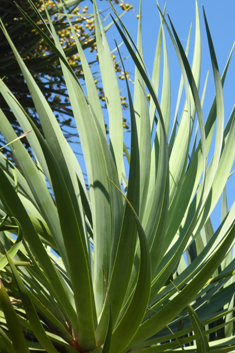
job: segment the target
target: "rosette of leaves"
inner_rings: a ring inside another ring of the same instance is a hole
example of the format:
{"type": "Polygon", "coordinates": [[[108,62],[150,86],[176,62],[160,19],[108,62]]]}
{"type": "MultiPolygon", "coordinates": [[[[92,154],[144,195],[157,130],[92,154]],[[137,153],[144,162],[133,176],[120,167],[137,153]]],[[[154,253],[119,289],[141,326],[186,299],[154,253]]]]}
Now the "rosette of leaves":
{"type": "Polygon", "coordinates": [[[48,103],[13,43],[2,23],[2,30],[10,44],[32,96],[43,130],[43,136],[4,82],[0,82],[0,91],[25,133],[33,129],[26,136],[36,159],[31,158],[2,110],[0,114],[1,131],[11,148],[20,170],[15,167],[4,155],[0,154],[1,270],[0,303],[0,351],[26,353],[32,351],[61,352],[146,353],[182,351],[199,352],[229,352],[235,350],[234,323],[234,269],[233,248],[235,229],[234,219],[235,211],[234,203],[228,211],[226,200],[226,185],[234,161],[235,115],[233,110],[224,128],[224,108],[222,88],[226,77],[231,54],[221,77],[205,13],[204,17],[213,71],[216,94],[204,124],[201,101],[198,93],[201,57],[201,38],[198,8],[196,2],[196,29],[193,62],[191,67],[172,24],[170,28],[160,10],[161,20],[152,80],[148,77],[143,59],[141,28],[141,8],[137,44],[136,48],[120,18],[115,24],[135,64],[135,86],[133,96],[126,80],[131,122],[131,152],[123,157],[123,136],[122,111],[117,78],[105,33],[94,1],[96,36],[101,74],[109,117],[110,140],[107,139],[102,111],[97,91],[85,54],[78,39],[76,43],[86,81],[86,96],[69,64],[48,15],[48,20],[53,41],[26,15],[29,21],[56,53],[60,61],[83,150],[89,185],[88,191],[83,178],[82,168],[68,144],[48,103]],[[180,120],[176,118],[170,133],[170,78],[165,33],[167,29],[178,57],[182,73],[182,81],[179,88],[179,101],[184,84],[186,95],[185,105],[180,120]],[[221,195],[223,195],[222,220],[217,230],[213,230],[210,216],[221,195]],[[163,83],[160,103],[158,99],[160,60],[163,50],[163,83]],[[216,139],[212,161],[207,166],[207,156],[214,134],[216,139]],[[200,133],[197,140],[193,135],[196,116],[200,133]]]}

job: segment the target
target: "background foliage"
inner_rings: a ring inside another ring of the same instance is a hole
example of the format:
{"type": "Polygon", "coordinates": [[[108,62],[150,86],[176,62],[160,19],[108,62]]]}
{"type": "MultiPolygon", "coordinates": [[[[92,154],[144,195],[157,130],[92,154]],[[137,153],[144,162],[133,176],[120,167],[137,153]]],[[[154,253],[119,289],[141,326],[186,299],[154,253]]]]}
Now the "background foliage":
{"type": "MultiPolygon", "coordinates": [[[[0,9],[0,17],[8,30],[17,48],[52,109],[58,121],[69,141],[78,142],[77,133],[73,131],[75,127],[69,99],[59,60],[56,55],[44,39],[39,36],[36,30],[32,28],[16,6],[16,3],[24,9],[44,32],[48,34],[47,28],[36,14],[27,0],[17,0],[16,2],[12,1],[2,1],[0,9]]],[[[94,79],[98,89],[99,95],[105,106],[103,88],[99,84],[97,79],[100,74],[97,70],[97,49],[94,32],[94,16],[91,4],[90,6],[91,12],[87,5],[83,5],[83,0],[67,0],[65,5],[70,14],[70,19],[76,34],[79,39],[83,49],[90,52],[90,60],[89,65],[91,65],[94,79]]],[[[16,61],[13,53],[4,35],[0,32],[0,37],[1,41],[0,48],[2,55],[0,69],[0,76],[4,78],[5,82],[20,101],[28,113],[32,115],[36,124],[41,132],[40,122],[29,91],[27,85],[16,61]]],[[[45,1],[45,5],[42,0],[33,2],[41,15],[45,18],[44,6],[48,8],[49,13],[59,36],[61,44],[66,54],[68,61],[78,78],[83,82],[84,80],[84,75],[72,32],[62,11],[62,7],[59,1],[53,1],[49,0],[45,1]]],[[[0,98],[1,107],[18,134],[23,132],[17,121],[4,100],[0,98]]],[[[123,1],[115,0],[114,4],[118,5],[125,12],[133,9],[132,5],[128,4],[123,1]]],[[[117,72],[120,71],[119,65],[114,55],[113,56],[117,72]]],[[[5,148],[9,157],[13,158],[9,148],[5,148]]],[[[0,142],[5,145],[5,141],[2,135],[0,142]]],[[[105,18],[106,11],[104,11],[103,18],[105,18]]],[[[120,72],[120,79],[124,78],[120,72]]],[[[108,30],[110,24],[104,29],[108,30]]],[[[26,147],[29,147],[26,140],[26,147]]]]}

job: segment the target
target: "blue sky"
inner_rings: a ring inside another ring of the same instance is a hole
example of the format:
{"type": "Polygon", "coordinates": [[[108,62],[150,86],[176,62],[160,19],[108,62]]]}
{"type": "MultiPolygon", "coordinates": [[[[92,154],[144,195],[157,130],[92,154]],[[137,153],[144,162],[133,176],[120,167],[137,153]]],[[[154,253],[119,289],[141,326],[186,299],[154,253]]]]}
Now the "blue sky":
{"type": "MultiPolygon", "coordinates": [[[[203,15],[202,6],[204,6],[218,61],[220,71],[221,75],[232,47],[235,40],[235,24],[234,20],[235,8],[235,0],[229,0],[225,2],[215,0],[210,0],[204,1],[198,0],[199,13],[201,26],[202,46],[202,56],[201,79],[200,92],[201,94],[208,69],[209,71],[209,77],[203,110],[205,120],[208,113],[215,93],[212,70],[209,53],[203,15]]],[[[194,47],[195,15],[195,0],[169,0],[166,9],[166,13],[169,14],[183,46],[186,47],[188,34],[191,23],[193,24],[190,46],[189,57],[191,60],[194,47]]],[[[143,31],[144,53],[145,63],[151,76],[158,32],[160,23],[158,11],[155,0],[143,0],[143,31]]],[[[169,37],[167,34],[168,53],[170,64],[171,82],[172,96],[171,100],[172,108],[172,115],[174,114],[179,82],[181,74],[177,58],[169,37]]],[[[224,88],[225,116],[226,123],[235,102],[235,54],[234,52],[231,62],[224,88]]],[[[129,11],[122,19],[131,35],[136,42],[138,21],[136,17],[137,13],[133,11],[129,11]]],[[[228,181],[228,203],[230,207],[235,198],[235,175],[228,181]]],[[[116,30],[114,27],[108,31],[108,38],[111,50],[115,48],[114,37],[119,44],[121,41],[116,30]]],[[[220,203],[214,212],[212,220],[215,228],[219,225],[220,219],[220,203]]],[[[108,6],[108,2],[97,0],[98,7],[105,10],[108,6]]],[[[125,64],[128,71],[135,73],[130,58],[125,64]]],[[[135,10],[138,12],[139,6],[139,0],[130,1],[127,2],[133,5],[135,10]]],[[[86,0],[81,3],[82,6],[88,5],[92,13],[92,6],[90,0],[86,0]]],[[[165,1],[159,0],[160,9],[164,8],[165,1]]],[[[123,45],[121,51],[124,57],[126,52],[123,45]]],[[[111,19],[109,17],[105,24],[109,23],[111,19]]]]}

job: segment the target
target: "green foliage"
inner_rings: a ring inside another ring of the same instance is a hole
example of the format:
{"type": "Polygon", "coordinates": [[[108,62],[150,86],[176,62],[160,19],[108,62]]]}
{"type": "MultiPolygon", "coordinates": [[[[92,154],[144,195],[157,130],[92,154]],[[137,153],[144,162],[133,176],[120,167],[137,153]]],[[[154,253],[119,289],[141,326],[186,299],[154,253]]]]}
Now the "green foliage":
{"type": "Polygon", "coordinates": [[[96,40],[104,92],[109,118],[110,131],[108,140],[99,97],[86,56],[70,22],[86,83],[86,95],[69,64],[48,14],[48,21],[53,41],[25,14],[29,21],[59,58],[84,155],[89,184],[87,189],[80,165],[64,136],[50,106],[20,55],[3,24],[2,30],[11,47],[29,89],[43,130],[43,135],[2,79],[0,83],[0,92],[25,134],[35,158],[30,156],[2,110],[0,114],[1,132],[10,146],[18,168],[0,152],[0,235],[1,239],[0,334],[0,352],[25,352],[29,351],[119,353],[123,352],[148,353],[183,350],[194,352],[229,352],[235,350],[234,321],[234,270],[233,247],[235,232],[235,207],[227,208],[226,185],[234,161],[235,115],[233,110],[224,128],[224,106],[222,90],[232,52],[221,78],[205,13],[206,32],[212,64],[216,94],[205,124],[198,90],[200,77],[201,51],[200,21],[196,2],[196,30],[193,63],[191,68],[172,23],[171,30],[159,8],[161,21],[154,62],[153,79],[149,78],[143,60],[141,28],[141,5],[137,44],[137,48],[120,18],[114,23],[135,63],[135,85],[133,98],[127,77],[126,86],[130,110],[131,132],[130,156],[123,140],[123,118],[117,75],[100,16],[94,0],[96,40]],[[171,134],[170,87],[170,73],[164,27],[168,31],[180,63],[182,77],[179,89],[179,103],[184,85],[186,98],[181,119],[177,108],[171,134]],[[223,193],[222,224],[214,232],[210,218],[212,211],[223,193]],[[160,60],[163,50],[163,86],[159,94],[160,60]],[[208,166],[207,159],[213,135],[215,139],[214,155],[208,166]],[[200,136],[194,136],[197,115],[200,136]],[[161,103],[157,100],[161,92],[161,103]]]}
{"type": "MultiPolygon", "coordinates": [[[[74,35],[78,38],[84,50],[89,51],[89,64],[91,65],[94,79],[98,90],[100,99],[105,101],[102,87],[100,87],[99,74],[96,70],[95,64],[97,63],[97,47],[95,37],[95,33],[94,14],[91,6],[83,6],[83,0],[68,0],[65,5],[70,17],[73,27],[74,34],[71,30],[68,24],[67,17],[63,15],[63,10],[62,6],[58,0],[39,0],[32,2],[38,11],[37,15],[28,0],[19,0],[15,2],[11,0],[9,1],[3,1],[0,8],[0,17],[17,49],[24,61],[47,100],[68,140],[78,141],[77,131],[72,118],[73,116],[59,60],[57,56],[48,44],[30,24],[20,11],[17,5],[19,5],[44,32],[49,35],[48,27],[44,24],[42,18],[46,18],[45,11],[45,7],[47,8],[52,20],[60,41],[70,65],[79,80],[84,80],[84,74],[74,38],[74,35]]],[[[16,61],[11,48],[3,33],[0,31],[0,49],[1,53],[0,64],[0,77],[4,77],[4,81],[15,96],[21,103],[34,120],[38,127],[42,133],[40,122],[29,91],[27,85],[16,61]]],[[[19,134],[23,132],[16,118],[9,108],[4,99],[0,98],[0,103],[1,107],[14,129],[19,134]]],[[[116,0],[114,4],[119,4],[124,13],[132,9],[132,6],[116,0]]],[[[118,63],[113,55],[117,72],[123,77],[118,63]]],[[[8,157],[13,157],[9,148],[5,148],[4,153],[8,153],[8,157]]],[[[4,138],[0,134],[0,141],[4,144],[4,138]]],[[[105,27],[105,31],[109,30],[111,23],[105,27]]],[[[29,147],[27,140],[24,140],[24,144],[29,147]]],[[[30,148],[27,149],[31,152],[30,148]]]]}

